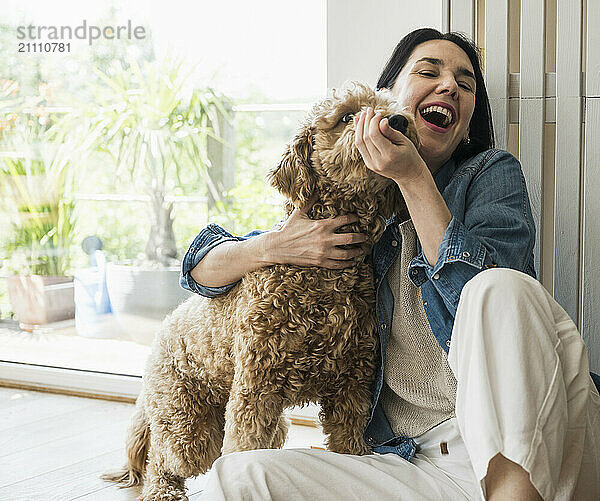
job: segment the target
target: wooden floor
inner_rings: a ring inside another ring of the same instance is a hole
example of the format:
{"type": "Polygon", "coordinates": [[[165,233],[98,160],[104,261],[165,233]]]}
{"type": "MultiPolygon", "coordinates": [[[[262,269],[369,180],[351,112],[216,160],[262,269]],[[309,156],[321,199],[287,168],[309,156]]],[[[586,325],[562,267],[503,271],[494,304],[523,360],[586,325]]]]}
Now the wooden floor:
{"type": "MultiPolygon", "coordinates": [[[[140,492],[134,489],[119,489],[112,484],[103,481],[98,477],[104,471],[124,465],[125,456],[124,447],[125,435],[134,406],[130,404],[32,391],[0,387],[0,501],[17,501],[118,500],[135,500],[140,492]]],[[[285,447],[298,447],[323,446],[323,436],[319,429],[312,427],[292,425],[285,447]]],[[[201,476],[187,481],[188,494],[191,500],[198,499],[205,479],[201,476]]]]}

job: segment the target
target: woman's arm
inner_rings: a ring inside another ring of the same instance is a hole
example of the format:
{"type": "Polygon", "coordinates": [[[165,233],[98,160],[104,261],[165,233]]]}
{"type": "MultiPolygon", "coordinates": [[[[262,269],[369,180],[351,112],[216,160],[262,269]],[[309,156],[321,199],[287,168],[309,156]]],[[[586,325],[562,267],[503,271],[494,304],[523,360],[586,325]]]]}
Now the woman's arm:
{"type": "Polygon", "coordinates": [[[431,277],[449,307],[449,312],[454,310],[464,283],[477,273],[489,267],[502,266],[529,273],[533,271],[529,264],[535,240],[535,231],[525,181],[518,160],[508,153],[497,150],[490,154],[468,186],[468,192],[463,194],[465,198],[464,214],[460,220],[453,216],[437,187],[429,170],[411,142],[396,131],[391,130],[387,121],[368,109],[359,116],[355,141],[368,167],[378,173],[395,181],[402,191],[417,233],[421,250],[409,267],[414,284],[419,286],[431,277]]]}
{"type": "Polygon", "coordinates": [[[435,265],[438,259],[438,252],[448,225],[452,219],[452,215],[445,201],[437,188],[431,172],[425,166],[420,176],[399,185],[423,250],[424,255],[431,266],[435,265]]]}
{"type": "Polygon", "coordinates": [[[249,239],[241,241],[226,241],[210,250],[191,271],[190,274],[194,281],[206,287],[221,287],[238,281],[245,274],[271,264],[265,251],[271,246],[265,241],[272,238],[272,232],[266,232],[249,239]]]}
{"type": "Polygon", "coordinates": [[[363,255],[362,248],[342,249],[336,246],[347,244],[366,242],[367,236],[360,233],[334,233],[338,228],[358,220],[357,215],[346,215],[324,220],[310,220],[307,214],[315,200],[302,209],[295,209],[280,229],[263,233],[243,241],[227,241],[211,249],[190,272],[191,277],[199,284],[208,287],[221,287],[240,280],[245,274],[265,266],[277,264],[289,264],[303,266],[317,266],[333,269],[341,269],[352,265],[357,257],[363,255]]]}
{"type": "Polygon", "coordinates": [[[432,266],[420,252],[409,266],[410,276],[415,285],[425,288],[433,287],[444,302],[450,315],[454,316],[462,289],[467,281],[483,270],[493,267],[503,267],[513,269],[536,276],[533,264],[533,250],[535,243],[535,227],[531,211],[524,177],[518,160],[508,153],[500,150],[490,150],[477,161],[477,170],[468,183],[457,181],[452,189],[453,195],[464,199],[464,204],[450,222],[440,244],[436,263],[432,266]]]}
{"type": "Polygon", "coordinates": [[[355,142],[368,168],[381,175],[392,179],[400,188],[427,261],[432,266],[437,262],[438,250],[452,216],[444,199],[438,190],[430,170],[412,142],[404,135],[390,127],[387,118],[383,118],[379,113],[375,114],[371,107],[357,116],[355,142]]]}

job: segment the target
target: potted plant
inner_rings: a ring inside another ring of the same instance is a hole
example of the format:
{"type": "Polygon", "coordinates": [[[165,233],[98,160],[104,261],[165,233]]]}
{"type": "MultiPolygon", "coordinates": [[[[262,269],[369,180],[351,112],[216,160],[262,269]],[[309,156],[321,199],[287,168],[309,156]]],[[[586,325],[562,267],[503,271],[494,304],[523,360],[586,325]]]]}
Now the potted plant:
{"type": "Polygon", "coordinates": [[[39,98],[20,107],[16,101],[5,99],[15,92],[16,82],[4,81],[1,86],[3,111],[0,134],[0,193],[2,211],[9,221],[11,232],[2,243],[1,249],[7,259],[4,267],[15,274],[8,277],[8,290],[12,308],[18,318],[22,329],[31,331],[34,326],[74,317],[73,278],[67,275],[70,265],[69,250],[72,243],[75,218],[73,201],[69,199],[67,191],[69,186],[68,163],[61,159],[56,148],[46,140],[45,136],[50,119],[39,98]]]}
{"type": "Polygon", "coordinates": [[[211,198],[219,201],[224,188],[213,181],[209,173],[211,166],[207,152],[209,138],[219,141],[218,124],[219,114],[227,117],[227,101],[210,88],[187,90],[186,84],[189,74],[182,74],[183,62],[146,62],[141,66],[131,57],[127,69],[116,60],[107,74],[96,70],[103,83],[96,91],[97,98],[91,105],[67,116],[61,127],[65,134],[76,127],[84,133],[81,140],[93,149],[107,155],[116,167],[117,177],[131,184],[148,197],[148,213],[151,227],[143,259],[128,263],[109,263],[106,268],[108,289],[113,312],[127,332],[143,343],[150,343],[156,323],[190,294],[179,286],[180,265],[173,229],[173,203],[166,200],[168,194],[178,187],[188,191],[202,184],[208,187],[211,198]],[[196,180],[189,184],[189,175],[193,171],[196,180]],[[187,175],[188,182],[181,181],[187,175]]]}

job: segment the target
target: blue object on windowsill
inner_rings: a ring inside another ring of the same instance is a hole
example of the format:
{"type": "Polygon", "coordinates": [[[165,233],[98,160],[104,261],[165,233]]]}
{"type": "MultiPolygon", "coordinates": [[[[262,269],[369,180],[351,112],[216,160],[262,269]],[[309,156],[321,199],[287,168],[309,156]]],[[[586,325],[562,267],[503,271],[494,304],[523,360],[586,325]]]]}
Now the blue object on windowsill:
{"type": "Polygon", "coordinates": [[[84,238],[82,245],[83,250],[89,255],[90,267],[74,271],[75,322],[78,334],[87,337],[110,337],[110,333],[103,328],[109,318],[112,311],[106,283],[106,257],[102,249],[102,241],[96,236],[84,238]]]}

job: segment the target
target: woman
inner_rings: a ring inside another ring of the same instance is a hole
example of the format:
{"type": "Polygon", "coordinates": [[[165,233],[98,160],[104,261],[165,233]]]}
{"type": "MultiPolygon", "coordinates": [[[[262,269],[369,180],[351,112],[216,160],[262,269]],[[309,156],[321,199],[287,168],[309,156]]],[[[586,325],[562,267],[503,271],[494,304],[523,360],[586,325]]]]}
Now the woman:
{"type": "MultiPolygon", "coordinates": [[[[396,216],[373,251],[377,290],[377,314],[385,361],[378,371],[372,413],[364,435],[375,454],[359,457],[312,450],[249,451],[217,459],[207,479],[205,499],[283,499],[287,500],[342,499],[599,499],[600,398],[588,374],[587,352],[571,319],[535,279],[533,252],[535,230],[520,164],[511,154],[494,149],[489,105],[475,45],[460,35],[420,28],[401,40],[380,76],[378,88],[389,88],[408,112],[414,114],[421,143],[420,150],[369,108],[356,117],[356,144],[368,168],[397,182],[408,206],[407,217],[396,216]]],[[[306,218],[310,206],[296,209],[280,229],[235,237],[213,224],[199,234],[184,259],[181,283],[186,288],[211,297],[226,291],[247,272],[275,263],[344,268],[361,252],[336,248],[344,241],[333,231],[353,219],[353,215],[315,222],[306,218]]],[[[364,241],[364,235],[354,234],[355,241],[364,241]]]]}

